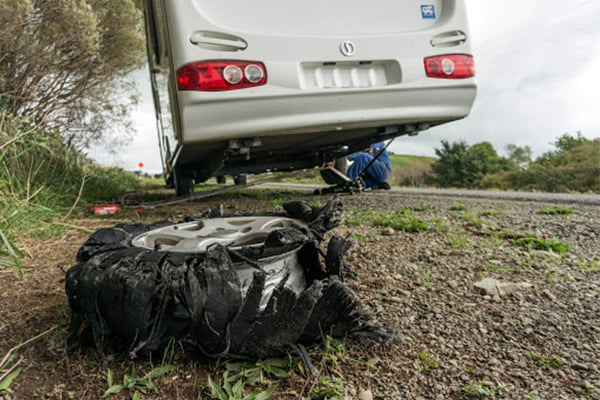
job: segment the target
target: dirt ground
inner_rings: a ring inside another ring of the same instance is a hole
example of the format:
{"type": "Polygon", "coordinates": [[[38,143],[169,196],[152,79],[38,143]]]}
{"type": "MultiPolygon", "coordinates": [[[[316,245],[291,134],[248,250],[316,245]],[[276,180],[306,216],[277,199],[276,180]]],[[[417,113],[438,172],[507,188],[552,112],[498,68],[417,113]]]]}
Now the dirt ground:
{"type": "MultiPolygon", "coordinates": [[[[308,378],[298,358],[288,360],[291,377],[282,378],[265,372],[264,382],[246,390],[276,386],[271,399],[344,399],[458,399],[483,398],[532,399],[600,399],[600,206],[569,204],[574,213],[559,215],[537,213],[557,204],[382,193],[368,193],[342,198],[346,211],[344,223],[337,230],[357,241],[344,260],[350,272],[345,279],[373,313],[373,319],[395,334],[391,342],[380,344],[357,339],[328,340],[328,346],[308,349],[313,364],[323,379],[308,378]],[[479,234],[486,232],[541,235],[567,243],[572,248],[563,254],[516,245],[513,239],[479,234]],[[394,221],[391,213],[408,207],[410,219],[423,222],[428,229],[417,232],[393,230],[373,224],[394,221]],[[510,293],[483,294],[473,285],[485,277],[512,284],[510,293]],[[476,233],[461,228],[468,223],[476,233]]],[[[23,343],[0,375],[23,368],[10,387],[14,393],[1,395],[0,399],[100,399],[108,388],[109,369],[117,384],[135,368],[140,377],[159,365],[172,365],[176,370],[152,381],[158,389],[140,398],[181,399],[211,399],[207,376],[217,382],[231,363],[200,358],[197,354],[179,350],[167,358],[129,360],[122,354],[101,355],[91,346],[75,346],[66,351],[70,311],[64,290],[64,273],[75,261],[76,251],[90,233],[68,228],[63,238],[44,241],[24,238],[25,264],[39,267],[27,271],[21,281],[9,267],[0,267],[0,358],[8,354],[10,349],[23,343]]],[[[221,204],[227,213],[282,210],[283,201],[303,199],[312,204],[323,203],[328,199],[297,192],[271,191],[250,191],[230,194],[195,203],[136,213],[130,211],[104,218],[92,217],[75,220],[71,223],[93,229],[129,220],[154,221],[164,219],[179,220],[188,215],[196,215],[221,204]]],[[[138,397],[132,388],[106,398],[127,399],[138,397]]]]}

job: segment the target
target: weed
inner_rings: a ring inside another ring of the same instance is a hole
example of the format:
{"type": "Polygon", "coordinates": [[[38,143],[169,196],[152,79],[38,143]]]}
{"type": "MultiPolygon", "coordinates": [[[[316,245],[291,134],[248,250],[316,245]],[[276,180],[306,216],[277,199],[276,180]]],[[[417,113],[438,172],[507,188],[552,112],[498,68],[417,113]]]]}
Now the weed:
{"type": "Polygon", "coordinates": [[[514,244],[526,247],[530,250],[534,249],[536,250],[553,251],[557,253],[564,253],[569,251],[571,247],[568,243],[560,241],[556,239],[545,240],[538,237],[533,237],[527,234],[525,237],[514,240],[514,244]]]}
{"type": "Polygon", "coordinates": [[[439,365],[439,358],[431,356],[424,352],[418,354],[418,359],[413,364],[414,368],[419,371],[424,370],[428,372],[438,367],[439,365]]]}
{"type": "Polygon", "coordinates": [[[449,232],[443,240],[444,243],[451,249],[458,249],[466,247],[469,243],[467,234],[461,233],[449,232]]]}
{"type": "Polygon", "coordinates": [[[573,210],[568,207],[564,207],[556,206],[551,208],[545,209],[540,209],[536,212],[539,214],[555,215],[558,214],[563,215],[568,214],[572,214],[573,210]]]}
{"type": "Polygon", "coordinates": [[[343,395],[344,389],[343,383],[340,378],[335,377],[328,379],[322,376],[320,379],[320,384],[314,388],[310,391],[311,396],[308,400],[347,400],[347,398],[343,395]]]}
{"type": "Polygon", "coordinates": [[[558,357],[553,354],[547,357],[545,355],[536,353],[536,352],[532,351],[525,353],[526,357],[530,359],[530,360],[547,369],[551,367],[558,368],[564,365],[564,362],[558,357]]]}
{"type": "Polygon", "coordinates": [[[434,272],[433,268],[429,267],[429,268],[422,265],[419,265],[418,269],[415,272],[415,277],[416,279],[422,287],[430,287],[432,281],[436,276],[435,272],[434,272]]]}
{"type": "Polygon", "coordinates": [[[412,206],[412,210],[417,212],[433,210],[435,209],[435,206],[431,204],[428,204],[424,205],[420,205],[413,207],[412,206]]]}
{"type": "Polygon", "coordinates": [[[13,382],[19,375],[23,368],[17,367],[21,360],[14,362],[16,355],[11,354],[3,363],[0,367],[0,395],[10,394],[14,392],[12,390],[10,387],[13,382]],[[2,371],[7,371],[3,373],[2,371]],[[12,366],[8,366],[12,364],[12,366]]]}
{"type": "Polygon", "coordinates": [[[506,273],[508,270],[500,265],[498,265],[489,263],[484,266],[485,268],[486,269],[493,272],[506,273]]]}
{"type": "Polygon", "coordinates": [[[468,212],[461,215],[460,218],[465,221],[467,226],[476,226],[478,227],[482,225],[482,221],[481,220],[476,218],[469,212],[468,212]]]}
{"type": "Polygon", "coordinates": [[[498,216],[503,214],[503,212],[501,211],[485,210],[481,212],[481,216],[485,217],[490,216],[498,216]]]}
{"type": "Polygon", "coordinates": [[[276,387],[272,386],[265,390],[256,389],[245,396],[245,383],[244,379],[239,377],[235,379],[233,377],[229,377],[229,370],[223,373],[223,380],[219,382],[215,382],[208,376],[208,386],[213,399],[224,400],[265,400],[269,399],[276,387]]]}
{"type": "Polygon", "coordinates": [[[325,344],[324,352],[322,354],[322,359],[321,364],[327,364],[336,365],[340,362],[349,359],[348,353],[353,349],[353,346],[347,345],[344,341],[327,335],[324,342],[325,344]]]}
{"type": "Polygon", "coordinates": [[[454,205],[449,207],[449,210],[452,211],[462,211],[466,210],[466,206],[460,204],[458,205],[454,205]]]}
{"type": "Polygon", "coordinates": [[[153,369],[142,377],[138,377],[135,367],[133,365],[131,375],[125,374],[123,378],[123,384],[114,384],[113,372],[108,368],[107,377],[108,388],[104,393],[102,397],[104,398],[110,395],[119,393],[123,390],[132,390],[134,391],[132,399],[140,399],[142,394],[146,394],[150,391],[155,393],[159,393],[158,387],[151,381],[169,374],[177,368],[171,365],[165,365],[153,369]]]}
{"type": "Polygon", "coordinates": [[[366,238],[370,238],[374,235],[372,233],[366,232],[353,232],[351,236],[352,238],[353,239],[359,241],[366,238]]]}
{"type": "Polygon", "coordinates": [[[265,383],[265,378],[269,377],[273,377],[281,379],[290,377],[292,375],[291,370],[291,358],[274,358],[263,360],[259,360],[254,363],[246,362],[230,362],[226,363],[226,371],[233,374],[229,381],[233,381],[241,379],[245,382],[243,383],[252,386],[265,383]]]}
{"type": "Polygon", "coordinates": [[[377,226],[390,227],[398,231],[417,232],[430,230],[430,227],[423,221],[414,216],[413,212],[405,208],[388,214],[377,216],[374,220],[374,225],[377,226]]]}
{"type": "Polygon", "coordinates": [[[469,395],[479,397],[488,397],[503,396],[509,392],[507,386],[502,384],[495,386],[484,382],[478,381],[472,381],[470,384],[463,387],[463,391],[469,395]]]}
{"type": "Polygon", "coordinates": [[[588,261],[580,261],[573,263],[576,266],[582,270],[589,271],[599,271],[600,269],[600,258],[595,258],[588,261]]]}

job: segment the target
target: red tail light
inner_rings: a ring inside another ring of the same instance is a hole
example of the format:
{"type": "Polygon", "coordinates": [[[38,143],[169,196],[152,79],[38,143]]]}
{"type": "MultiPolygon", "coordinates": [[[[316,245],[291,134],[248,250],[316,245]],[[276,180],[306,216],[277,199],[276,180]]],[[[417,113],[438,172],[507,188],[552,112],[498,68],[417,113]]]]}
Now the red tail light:
{"type": "Polygon", "coordinates": [[[189,64],[184,66],[177,71],[178,90],[183,91],[222,91],[240,89],[264,85],[266,82],[266,70],[263,63],[250,61],[226,60],[208,60],[189,64]]]}
{"type": "Polygon", "coordinates": [[[428,77],[446,79],[463,79],[473,77],[475,76],[475,67],[473,58],[471,55],[461,54],[449,54],[430,57],[424,59],[425,70],[428,77]]]}

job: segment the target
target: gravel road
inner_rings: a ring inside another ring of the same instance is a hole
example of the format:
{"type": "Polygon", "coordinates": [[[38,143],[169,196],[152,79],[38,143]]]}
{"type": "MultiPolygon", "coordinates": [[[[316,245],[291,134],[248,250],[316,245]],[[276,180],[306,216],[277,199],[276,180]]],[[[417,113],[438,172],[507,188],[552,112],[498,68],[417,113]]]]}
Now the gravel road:
{"type": "MultiPolygon", "coordinates": [[[[374,321],[385,326],[395,339],[382,345],[350,338],[308,353],[325,381],[309,379],[296,368],[292,377],[281,379],[267,376],[267,384],[278,386],[272,399],[322,398],[317,393],[340,393],[335,399],[401,399],[424,400],[494,398],[521,399],[600,399],[600,209],[597,196],[529,194],[500,192],[482,192],[399,189],[341,196],[346,212],[338,233],[352,237],[356,242],[345,258],[347,283],[363,300],[374,321]],[[486,278],[495,280],[488,290],[475,286],[486,278]],[[527,234],[541,239],[519,244],[516,239],[527,234]],[[553,208],[566,214],[539,213],[553,208]]],[[[16,392],[5,399],[48,398],[99,399],[107,388],[107,369],[111,369],[119,383],[134,365],[139,374],[146,373],[157,365],[150,360],[129,360],[119,355],[102,358],[91,345],[64,352],[68,311],[60,269],[73,265],[75,253],[88,234],[79,230],[69,231],[62,239],[25,242],[28,256],[23,265],[40,265],[45,267],[28,271],[22,281],[15,278],[12,269],[0,266],[0,354],[5,354],[12,347],[56,325],[57,330],[19,349],[23,370],[11,387],[16,392]]],[[[278,183],[275,190],[259,188],[139,213],[128,211],[107,218],[87,218],[74,223],[94,229],[140,218],[145,223],[165,219],[177,220],[222,205],[226,213],[280,211],[284,201],[304,200],[312,204],[325,203],[331,196],[315,196],[297,190],[313,188],[287,185],[295,191],[283,190],[278,183]]],[[[169,362],[178,369],[159,385],[161,399],[212,399],[206,386],[208,373],[215,380],[223,378],[224,367],[182,350],[169,362]]],[[[121,398],[131,398],[132,392],[123,392],[121,398]]]]}

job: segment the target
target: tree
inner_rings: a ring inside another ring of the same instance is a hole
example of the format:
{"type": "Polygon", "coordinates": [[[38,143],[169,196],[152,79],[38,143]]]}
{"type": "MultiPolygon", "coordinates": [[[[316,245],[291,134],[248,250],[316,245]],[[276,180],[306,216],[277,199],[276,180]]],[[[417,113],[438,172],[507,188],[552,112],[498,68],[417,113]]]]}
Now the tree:
{"type": "Polygon", "coordinates": [[[445,187],[453,186],[460,187],[474,187],[485,175],[497,172],[505,168],[505,162],[502,158],[498,156],[496,151],[489,142],[481,142],[470,146],[464,141],[459,141],[451,144],[446,141],[441,141],[442,147],[434,150],[439,159],[433,163],[432,168],[436,175],[438,184],[445,187]]]}
{"type": "Polygon", "coordinates": [[[132,0],[1,0],[0,5],[0,105],[19,117],[27,115],[37,122],[44,121],[49,125],[61,127],[68,143],[84,146],[95,140],[99,139],[107,126],[128,120],[124,117],[133,99],[122,99],[123,95],[131,85],[122,78],[142,63],[144,52],[144,43],[141,13],[132,0]]]}
{"type": "Polygon", "coordinates": [[[507,158],[508,162],[514,166],[520,168],[524,168],[528,166],[532,160],[532,152],[531,147],[527,145],[522,147],[514,144],[509,144],[506,146],[507,158]]]}

